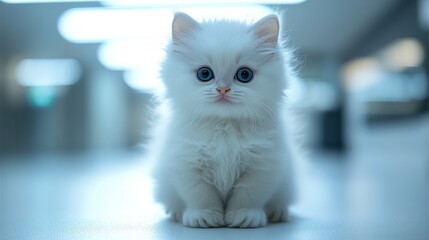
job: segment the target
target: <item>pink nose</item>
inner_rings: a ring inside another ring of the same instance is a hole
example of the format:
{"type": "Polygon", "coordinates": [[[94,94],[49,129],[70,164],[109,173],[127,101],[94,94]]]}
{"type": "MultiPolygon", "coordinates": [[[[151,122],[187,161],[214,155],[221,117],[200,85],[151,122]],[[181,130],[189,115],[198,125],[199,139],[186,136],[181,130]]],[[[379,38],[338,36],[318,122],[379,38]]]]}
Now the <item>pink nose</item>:
{"type": "Polygon", "coordinates": [[[216,90],[222,95],[224,95],[231,90],[229,87],[217,87],[216,90]]]}

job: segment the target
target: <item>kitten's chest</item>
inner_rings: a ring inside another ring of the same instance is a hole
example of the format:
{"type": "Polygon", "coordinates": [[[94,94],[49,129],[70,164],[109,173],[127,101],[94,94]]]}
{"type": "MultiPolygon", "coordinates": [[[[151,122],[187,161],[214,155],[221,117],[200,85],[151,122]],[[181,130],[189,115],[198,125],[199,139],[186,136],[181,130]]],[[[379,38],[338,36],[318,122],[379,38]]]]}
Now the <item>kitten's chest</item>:
{"type": "Polygon", "coordinates": [[[252,143],[254,136],[241,126],[237,124],[228,122],[224,123],[209,125],[204,129],[194,131],[190,137],[192,137],[195,149],[201,156],[201,160],[206,161],[210,161],[222,163],[223,162],[234,163],[238,164],[244,160],[240,158],[242,154],[244,154],[252,143]]]}
{"type": "Polygon", "coordinates": [[[210,126],[194,135],[195,139],[194,144],[195,149],[200,155],[200,161],[207,162],[217,162],[220,168],[224,164],[240,164],[242,161],[241,156],[243,152],[245,152],[249,144],[250,139],[247,133],[237,126],[231,123],[226,123],[210,126]]]}
{"type": "Polygon", "coordinates": [[[236,181],[251,165],[253,161],[257,160],[260,148],[257,143],[258,139],[251,130],[237,124],[225,122],[210,126],[201,132],[194,131],[191,149],[197,153],[195,161],[196,166],[201,172],[201,176],[203,180],[214,185],[225,197],[236,181]]]}

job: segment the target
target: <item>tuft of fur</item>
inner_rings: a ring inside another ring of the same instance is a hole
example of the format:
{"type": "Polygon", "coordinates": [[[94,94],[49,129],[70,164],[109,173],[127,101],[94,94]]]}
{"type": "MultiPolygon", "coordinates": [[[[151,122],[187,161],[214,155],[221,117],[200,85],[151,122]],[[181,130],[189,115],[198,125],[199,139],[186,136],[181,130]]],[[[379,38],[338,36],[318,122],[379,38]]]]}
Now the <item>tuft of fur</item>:
{"type": "Polygon", "coordinates": [[[290,164],[292,156],[292,151],[288,139],[288,130],[284,120],[284,92],[287,86],[290,71],[288,60],[278,42],[279,28],[277,15],[268,16],[253,24],[224,20],[197,22],[185,14],[177,13],[173,22],[173,38],[166,50],[166,57],[161,70],[161,76],[166,88],[166,96],[170,109],[160,153],[157,159],[155,171],[156,188],[155,193],[156,199],[162,204],[172,219],[190,227],[262,227],[268,222],[286,221],[291,194],[290,164]],[[235,72],[243,65],[253,70],[254,76],[250,83],[242,83],[235,79],[235,72]],[[207,66],[212,69],[215,77],[211,81],[202,82],[197,79],[196,72],[200,66],[207,66]],[[230,90],[227,94],[228,102],[217,101],[220,94],[215,88],[228,86],[230,90]]]}

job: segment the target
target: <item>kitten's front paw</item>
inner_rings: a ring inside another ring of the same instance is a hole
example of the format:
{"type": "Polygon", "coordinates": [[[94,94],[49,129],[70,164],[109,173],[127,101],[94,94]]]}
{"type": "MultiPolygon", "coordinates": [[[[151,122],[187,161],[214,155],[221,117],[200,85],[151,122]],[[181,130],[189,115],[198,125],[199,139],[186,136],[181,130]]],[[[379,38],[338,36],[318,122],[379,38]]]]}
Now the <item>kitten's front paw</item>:
{"type": "Polygon", "coordinates": [[[236,211],[230,211],[226,213],[225,218],[225,223],[226,223],[228,227],[253,228],[265,226],[267,222],[267,218],[265,212],[261,209],[240,209],[236,211]]]}
{"type": "Polygon", "coordinates": [[[225,226],[223,212],[213,209],[194,209],[190,210],[186,210],[183,215],[183,225],[189,227],[198,227],[202,228],[217,227],[221,227],[225,226]]]}

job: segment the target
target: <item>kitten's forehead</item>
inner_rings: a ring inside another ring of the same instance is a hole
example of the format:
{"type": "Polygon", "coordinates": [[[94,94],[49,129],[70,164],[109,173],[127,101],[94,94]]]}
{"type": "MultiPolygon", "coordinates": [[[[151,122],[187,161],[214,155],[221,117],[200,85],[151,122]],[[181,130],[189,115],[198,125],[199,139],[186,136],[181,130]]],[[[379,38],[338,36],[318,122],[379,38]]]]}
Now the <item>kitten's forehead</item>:
{"type": "Polygon", "coordinates": [[[197,53],[201,54],[200,57],[219,67],[229,67],[233,65],[238,65],[251,59],[250,55],[251,55],[255,52],[256,44],[254,37],[249,31],[249,27],[247,24],[239,22],[234,22],[225,20],[221,21],[206,22],[201,24],[201,29],[196,33],[194,46],[197,53]]]}

